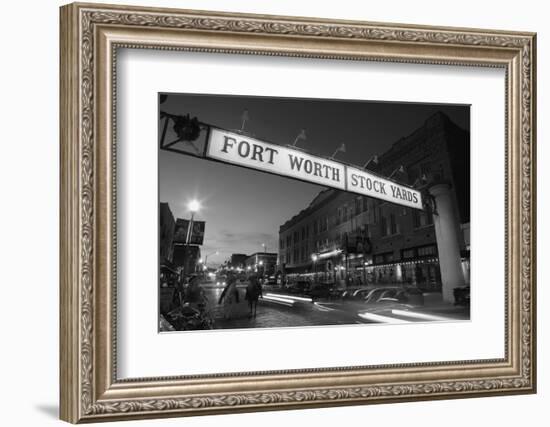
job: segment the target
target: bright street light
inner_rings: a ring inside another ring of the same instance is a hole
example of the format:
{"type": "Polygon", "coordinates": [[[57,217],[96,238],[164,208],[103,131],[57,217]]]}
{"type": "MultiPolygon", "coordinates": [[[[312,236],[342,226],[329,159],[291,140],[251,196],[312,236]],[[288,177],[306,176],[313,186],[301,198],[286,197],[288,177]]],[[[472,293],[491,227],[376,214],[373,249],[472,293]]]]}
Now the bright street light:
{"type": "Polygon", "coordinates": [[[188,207],[189,211],[193,213],[197,212],[201,208],[200,203],[198,200],[194,199],[188,203],[188,207]]]}

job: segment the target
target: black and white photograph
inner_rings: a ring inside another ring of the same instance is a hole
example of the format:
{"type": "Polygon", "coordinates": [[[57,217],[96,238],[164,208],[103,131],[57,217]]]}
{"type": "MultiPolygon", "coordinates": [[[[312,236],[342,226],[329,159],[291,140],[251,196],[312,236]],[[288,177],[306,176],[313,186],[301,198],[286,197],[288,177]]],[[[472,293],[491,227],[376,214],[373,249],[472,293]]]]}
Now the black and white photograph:
{"type": "Polygon", "coordinates": [[[423,322],[459,322],[470,320],[470,105],[328,99],[312,99],[208,94],[159,93],[158,209],[159,281],[159,332],[225,329],[274,328],[350,325],[403,324],[423,322]]]}

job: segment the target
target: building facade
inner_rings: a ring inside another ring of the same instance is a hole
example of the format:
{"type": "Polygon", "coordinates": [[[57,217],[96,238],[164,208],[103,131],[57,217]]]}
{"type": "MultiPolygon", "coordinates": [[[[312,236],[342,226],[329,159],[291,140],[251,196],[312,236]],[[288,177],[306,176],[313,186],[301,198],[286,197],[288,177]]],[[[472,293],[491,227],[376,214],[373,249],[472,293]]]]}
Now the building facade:
{"type": "Polygon", "coordinates": [[[173,241],[176,224],[176,222],[168,203],[160,203],[159,212],[159,249],[160,263],[171,262],[173,258],[173,241]]]}
{"type": "Polygon", "coordinates": [[[232,254],[230,259],[228,263],[228,267],[232,267],[235,269],[243,269],[243,271],[246,267],[246,261],[249,255],[245,254],[235,253],[236,254],[232,254]]]}
{"type": "MultiPolygon", "coordinates": [[[[411,284],[426,290],[441,290],[441,276],[433,214],[431,209],[418,210],[367,197],[332,189],[323,191],[303,210],[279,227],[279,259],[277,274],[281,281],[306,280],[335,284],[344,287],[351,287],[373,284],[411,284]]],[[[367,161],[366,169],[400,183],[423,189],[435,182],[445,182],[450,186],[452,203],[458,215],[460,250],[465,281],[469,283],[469,224],[470,218],[469,133],[455,125],[444,113],[436,113],[412,134],[396,142],[384,153],[367,161]]]]}
{"type": "Polygon", "coordinates": [[[257,252],[247,257],[245,264],[245,268],[247,273],[256,273],[264,277],[269,277],[274,275],[276,270],[277,262],[277,253],[263,252],[257,252]]]}

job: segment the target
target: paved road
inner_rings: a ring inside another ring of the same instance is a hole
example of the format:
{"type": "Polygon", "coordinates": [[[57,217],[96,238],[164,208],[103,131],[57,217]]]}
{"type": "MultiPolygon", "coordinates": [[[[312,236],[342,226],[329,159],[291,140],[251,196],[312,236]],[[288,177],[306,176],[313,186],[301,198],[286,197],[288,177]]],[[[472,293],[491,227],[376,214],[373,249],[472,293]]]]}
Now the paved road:
{"type": "Polygon", "coordinates": [[[214,321],[214,329],[223,329],[262,328],[269,327],[295,327],[329,325],[341,325],[375,323],[402,323],[436,321],[463,320],[470,318],[467,309],[445,305],[426,307],[412,307],[401,304],[378,304],[369,306],[359,302],[335,301],[321,301],[313,302],[291,295],[274,292],[264,292],[264,299],[259,300],[256,318],[249,318],[248,313],[248,306],[244,299],[245,291],[244,287],[239,287],[240,301],[232,319],[224,319],[223,305],[218,305],[217,302],[222,291],[223,287],[213,287],[203,286],[209,301],[208,308],[214,321]]]}

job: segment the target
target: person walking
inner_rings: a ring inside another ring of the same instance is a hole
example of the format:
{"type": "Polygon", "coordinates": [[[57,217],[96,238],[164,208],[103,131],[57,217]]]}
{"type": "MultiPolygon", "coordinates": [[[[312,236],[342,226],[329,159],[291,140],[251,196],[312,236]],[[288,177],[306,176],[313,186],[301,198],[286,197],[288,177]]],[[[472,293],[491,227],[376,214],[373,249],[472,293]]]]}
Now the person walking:
{"type": "Polygon", "coordinates": [[[249,278],[249,283],[246,289],[245,299],[248,301],[249,309],[249,313],[248,317],[250,318],[252,317],[256,318],[256,313],[258,300],[261,296],[263,299],[262,288],[261,284],[256,275],[249,278]]]}
{"type": "Polygon", "coordinates": [[[205,302],[207,299],[204,291],[199,284],[199,276],[195,274],[189,276],[188,283],[187,287],[185,288],[184,297],[185,302],[187,302],[193,305],[197,305],[205,302]]]}
{"type": "Polygon", "coordinates": [[[236,286],[236,280],[235,276],[227,276],[227,284],[223,290],[219,298],[218,304],[223,304],[224,319],[230,320],[236,312],[239,301],[239,292],[236,286]]]}

